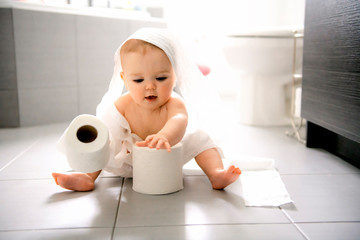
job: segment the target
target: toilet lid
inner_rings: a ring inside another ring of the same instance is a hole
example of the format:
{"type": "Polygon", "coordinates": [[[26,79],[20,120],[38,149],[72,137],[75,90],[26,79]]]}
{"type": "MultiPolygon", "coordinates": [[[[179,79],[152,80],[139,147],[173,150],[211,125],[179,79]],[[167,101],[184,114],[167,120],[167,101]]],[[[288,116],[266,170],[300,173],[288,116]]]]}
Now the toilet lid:
{"type": "Polygon", "coordinates": [[[228,37],[239,38],[292,38],[296,35],[298,36],[303,34],[303,28],[266,28],[262,29],[256,29],[244,30],[230,33],[227,35],[228,37]]]}

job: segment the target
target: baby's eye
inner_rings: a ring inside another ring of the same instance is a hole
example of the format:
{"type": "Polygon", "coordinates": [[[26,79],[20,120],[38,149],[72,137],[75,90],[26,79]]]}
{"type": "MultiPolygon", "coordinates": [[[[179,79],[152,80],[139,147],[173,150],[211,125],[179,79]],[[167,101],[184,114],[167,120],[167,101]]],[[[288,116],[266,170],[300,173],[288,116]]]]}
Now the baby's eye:
{"type": "Polygon", "coordinates": [[[144,79],[137,79],[133,80],[134,82],[139,83],[143,82],[144,79]]]}
{"type": "Polygon", "coordinates": [[[163,81],[167,79],[167,77],[159,77],[157,78],[156,79],[156,80],[161,81],[163,81]]]}

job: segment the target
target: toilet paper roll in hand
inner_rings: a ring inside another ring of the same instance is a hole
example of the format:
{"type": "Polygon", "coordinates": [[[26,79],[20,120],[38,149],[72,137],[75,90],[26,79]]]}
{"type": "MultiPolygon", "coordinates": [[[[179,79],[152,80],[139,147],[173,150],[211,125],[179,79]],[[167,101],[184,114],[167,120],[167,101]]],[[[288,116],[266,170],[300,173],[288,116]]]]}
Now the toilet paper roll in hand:
{"type": "Polygon", "coordinates": [[[58,150],[66,155],[69,164],[72,169],[76,171],[88,173],[95,172],[104,168],[109,160],[109,136],[108,129],[101,120],[94,116],[83,114],[85,115],[80,115],[73,120],[60,139],[57,145],[58,150]]]}
{"type": "Polygon", "coordinates": [[[183,165],[182,152],[182,145],[179,143],[171,148],[171,153],[164,149],[151,149],[147,147],[139,147],[135,145],[133,147],[133,190],[140,193],[149,194],[166,194],[176,192],[183,189],[183,176],[182,169],[183,165]]]}

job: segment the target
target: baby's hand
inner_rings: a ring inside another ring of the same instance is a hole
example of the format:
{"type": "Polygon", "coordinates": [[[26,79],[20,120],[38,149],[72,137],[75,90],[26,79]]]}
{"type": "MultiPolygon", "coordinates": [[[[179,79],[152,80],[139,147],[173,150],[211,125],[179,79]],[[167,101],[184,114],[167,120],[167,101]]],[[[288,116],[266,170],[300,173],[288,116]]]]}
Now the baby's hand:
{"type": "Polygon", "coordinates": [[[136,146],[143,147],[155,148],[159,150],[160,149],[165,149],[169,152],[171,152],[171,146],[168,140],[165,136],[158,134],[153,134],[155,135],[151,135],[147,136],[145,140],[136,142],[136,146]]]}

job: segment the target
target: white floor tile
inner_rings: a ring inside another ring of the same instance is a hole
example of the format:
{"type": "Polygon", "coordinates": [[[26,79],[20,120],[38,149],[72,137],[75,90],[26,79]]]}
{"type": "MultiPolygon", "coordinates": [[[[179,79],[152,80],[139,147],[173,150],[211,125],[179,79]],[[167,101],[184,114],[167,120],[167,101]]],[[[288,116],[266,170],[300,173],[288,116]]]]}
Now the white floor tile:
{"type": "Polygon", "coordinates": [[[51,152],[44,151],[44,152],[31,151],[29,150],[23,154],[15,161],[10,165],[0,172],[0,180],[6,180],[17,179],[15,180],[24,179],[33,179],[52,178],[51,172],[65,172],[71,170],[71,169],[67,163],[66,158],[61,154],[55,151],[51,152]]]}
{"type": "Polygon", "coordinates": [[[268,240],[275,239],[273,240],[284,239],[304,239],[294,226],[290,224],[256,224],[252,225],[201,225],[181,226],[157,227],[115,228],[114,240],[127,239],[151,239],[166,240],[170,239],[175,240],[222,240],[245,239],[268,240]]]}
{"type": "Polygon", "coordinates": [[[300,228],[304,230],[309,238],[312,240],[336,240],[340,239],[345,240],[358,240],[360,235],[360,222],[339,222],[337,223],[310,223],[298,224],[300,228]]]}
{"type": "Polygon", "coordinates": [[[113,239],[234,239],[303,239],[301,233],[291,221],[295,222],[300,229],[311,239],[355,239],[359,234],[360,212],[358,206],[360,195],[358,187],[360,183],[360,171],[341,159],[325,151],[317,149],[309,149],[294,139],[284,135],[287,128],[264,128],[244,126],[240,125],[228,132],[228,138],[221,142],[226,158],[232,161],[245,156],[273,158],[288,191],[295,203],[276,208],[245,207],[239,180],[223,191],[212,190],[208,180],[193,160],[184,171],[184,190],[173,194],[157,196],[140,194],[133,191],[131,179],[126,179],[122,189],[122,179],[104,171],[98,180],[94,191],[81,193],[64,190],[55,184],[51,176],[52,171],[66,171],[70,170],[65,158],[56,151],[56,143],[69,123],[47,125],[14,129],[0,129],[0,239],[111,239],[113,227],[116,226],[113,239]]]}
{"type": "Polygon", "coordinates": [[[41,239],[62,240],[110,240],[111,238],[113,228],[81,228],[79,229],[59,229],[37,230],[29,230],[0,232],[0,239],[16,239],[37,240],[41,239]]]}
{"type": "Polygon", "coordinates": [[[120,178],[104,178],[100,179],[95,190],[91,192],[76,192],[64,190],[57,186],[53,180],[38,180],[0,181],[0,187],[1,191],[0,200],[0,231],[9,230],[51,229],[58,228],[77,228],[100,227],[113,227],[116,215],[122,179],[120,178]]]}
{"type": "Polygon", "coordinates": [[[287,175],[282,177],[285,183],[289,193],[294,201],[293,205],[288,205],[282,206],[285,210],[295,222],[303,223],[304,222],[321,222],[344,221],[360,221],[360,210],[359,206],[360,198],[360,174],[343,174],[341,175],[287,175]]]}
{"type": "Polygon", "coordinates": [[[161,225],[161,226],[193,224],[221,224],[244,223],[291,223],[280,210],[279,208],[251,208],[245,207],[243,198],[239,193],[241,184],[234,185],[232,188],[222,191],[212,189],[208,179],[204,176],[192,176],[184,178],[184,189],[176,193],[165,195],[148,195],[137,193],[132,190],[132,183],[131,179],[126,179],[125,182],[118,216],[117,227],[134,226],[154,226],[161,225]]]}

